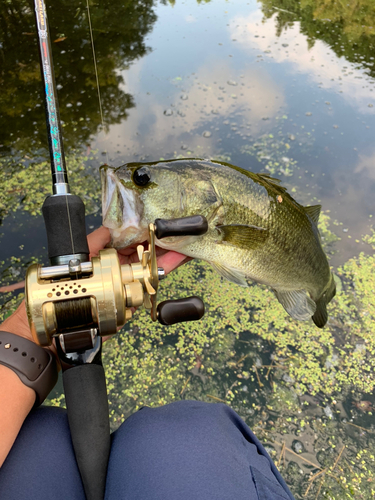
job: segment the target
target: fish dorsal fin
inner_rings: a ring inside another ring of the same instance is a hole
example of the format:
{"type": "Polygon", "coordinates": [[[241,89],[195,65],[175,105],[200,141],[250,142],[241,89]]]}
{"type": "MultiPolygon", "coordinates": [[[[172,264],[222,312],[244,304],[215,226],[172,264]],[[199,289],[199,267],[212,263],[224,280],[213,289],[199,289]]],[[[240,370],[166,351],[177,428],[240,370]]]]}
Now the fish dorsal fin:
{"type": "Polygon", "coordinates": [[[234,224],[232,225],[224,225],[216,226],[219,231],[223,236],[222,241],[235,247],[247,250],[257,248],[265,242],[269,234],[268,230],[260,227],[249,225],[244,225],[234,224]]]}
{"type": "Polygon", "coordinates": [[[323,206],[319,205],[315,205],[313,206],[307,206],[303,207],[304,210],[307,215],[309,215],[315,224],[318,224],[321,208],[323,206]]]}
{"type": "Polygon", "coordinates": [[[211,266],[222,276],[226,279],[236,284],[245,287],[249,286],[244,276],[239,272],[229,268],[217,262],[210,262],[211,266]]]}
{"type": "Polygon", "coordinates": [[[314,301],[308,296],[305,290],[281,291],[274,290],[275,295],[281,304],[288,313],[293,318],[297,320],[307,320],[313,316],[316,310],[316,305],[314,301]]]}
{"type": "Polygon", "coordinates": [[[274,178],[269,174],[266,172],[260,172],[262,173],[258,173],[257,175],[263,178],[264,178],[271,183],[273,183],[279,185],[281,181],[280,179],[274,178]]]}
{"type": "Polygon", "coordinates": [[[280,185],[281,180],[271,177],[269,174],[265,173],[258,173],[257,176],[260,177],[260,180],[267,183],[270,187],[272,187],[277,190],[277,193],[282,193],[286,192],[287,189],[280,185]]]}

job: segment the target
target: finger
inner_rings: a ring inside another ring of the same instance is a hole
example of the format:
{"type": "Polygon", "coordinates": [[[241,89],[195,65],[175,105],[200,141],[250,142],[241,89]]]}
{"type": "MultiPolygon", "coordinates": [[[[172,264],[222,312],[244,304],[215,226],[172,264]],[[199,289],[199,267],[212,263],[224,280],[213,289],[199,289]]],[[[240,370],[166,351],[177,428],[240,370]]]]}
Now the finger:
{"type": "Polygon", "coordinates": [[[136,251],[138,245],[134,246],[132,246],[117,250],[119,255],[128,256],[133,254],[137,252],[136,251]]]}
{"type": "Polygon", "coordinates": [[[4,293],[6,292],[10,292],[24,287],[25,285],[25,281],[21,281],[21,282],[6,286],[0,287],[0,292],[4,293]]]}
{"type": "Polygon", "coordinates": [[[192,260],[191,258],[181,254],[173,251],[169,251],[158,259],[158,266],[164,268],[166,274],[167,274],[181,265],[185,262],[192,260]]]}
{"type": "Polygon", "coordinates": [[[156,254],[157,258],[158,258],[167,253],[169,251],[167,250],[156,246],[155,248],[156,250],[156,254]]]}
{"type": "Polygon", "coordinates": [[[104,249],[107,244],[111,242],[111,237],[108,228],[101,226],[87,236],[88,243],[90,252],[90,257],[98,256],[99,250],[104,249]]]}

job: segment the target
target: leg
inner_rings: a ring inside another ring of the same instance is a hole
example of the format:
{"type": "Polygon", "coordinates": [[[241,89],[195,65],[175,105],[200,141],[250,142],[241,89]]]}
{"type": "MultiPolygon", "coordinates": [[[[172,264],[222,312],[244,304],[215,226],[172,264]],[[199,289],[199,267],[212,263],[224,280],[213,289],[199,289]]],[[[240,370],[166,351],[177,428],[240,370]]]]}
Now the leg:
{"type": "Polygon", "coordinates": [[[66,411],[60,408],[46,407],[41,407],[32,411],[25,421],[11,451],[0,470],[0,500],[84,500],[85,496],[73,450],[69,430],[66,411]]]}
{"type": "Polygon", "coordinates": [[[200,498],[207,500],[293,500],[293,497],[266,451],[251,431],[235,412],[225,405],[204,403],[197,401],[180,401],[158,408],[143,408],[126,420],[113,436],[107,479],[106,500],[189,500],[200,498]]]}

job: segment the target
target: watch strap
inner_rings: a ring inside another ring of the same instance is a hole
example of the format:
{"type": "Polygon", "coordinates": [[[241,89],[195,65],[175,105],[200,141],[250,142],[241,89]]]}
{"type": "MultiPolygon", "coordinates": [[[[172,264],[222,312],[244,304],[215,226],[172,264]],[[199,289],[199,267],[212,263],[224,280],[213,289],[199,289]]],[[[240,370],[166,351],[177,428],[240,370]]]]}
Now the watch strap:
{"type": "Polygon", "coordinates": [[[0,331],[0,363],[14,371],[25,385],[33,389],[36,394],[36,399],[35,406],[39,406],[43,402],[55,385],[57,381],[58,375],[56,359],[50,351],[39,346],[33,342],[15,334],[3,331],[0,331]]]}

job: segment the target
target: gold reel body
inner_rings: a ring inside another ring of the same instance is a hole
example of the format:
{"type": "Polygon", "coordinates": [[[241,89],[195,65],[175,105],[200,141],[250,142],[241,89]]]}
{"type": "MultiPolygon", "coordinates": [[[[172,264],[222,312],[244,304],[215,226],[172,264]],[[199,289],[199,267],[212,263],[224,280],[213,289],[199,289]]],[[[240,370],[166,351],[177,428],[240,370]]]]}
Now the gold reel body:
{"type": "Polygon", "coordinates": [[[54,336],[66,333],[73,333],[89,328],[95,328],[100,336],[112,335],[132,317],[131,307],[137,307],[143,304],[150,310],[152,319],[156,321],[156,294],[159,280],[155,249],[155,226],[151,223],[149,227],[150,243],[146,252],[140,244],[137,249],[140,262],[131,264],[120,265],[117,251],[113,249],[100,250],[99,257],[92,258],[91,262],[79,264],[77,269],[73,266],[60,266],[44,268],[37,263],[29,267],[26,277],[26,305],[29,323],[35,342],[43,346],[51,345],[54,336]]]}

